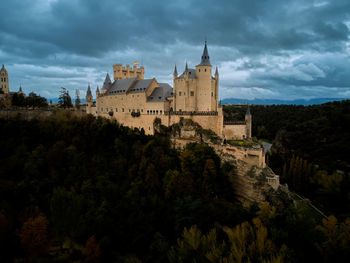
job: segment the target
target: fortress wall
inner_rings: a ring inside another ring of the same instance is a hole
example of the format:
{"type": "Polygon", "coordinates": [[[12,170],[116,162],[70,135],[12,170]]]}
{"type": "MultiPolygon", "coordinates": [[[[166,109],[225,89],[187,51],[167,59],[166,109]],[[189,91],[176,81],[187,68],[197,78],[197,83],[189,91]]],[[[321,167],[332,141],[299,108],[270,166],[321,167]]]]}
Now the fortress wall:
{"type": "Polygon", "coordinates": [[[251,165],[253,165],[257,166],[261,168],[265,168],[266,167],[265,158],[265,154],[263,148],[249,148],[236,146],[226,145],[224,146],[214,146],[212,147],[217,148],[223,152],[226,153],[233,155],[238,159],[239,159],[251,165]]]}
{"type": "Polygon", "coordinates": [[[223,131],[224,135],[227,140],[241,140],[247,137],[246,132],[246,125],[244,124],[241,124],[237,125],[223,125],[223,131]]]}

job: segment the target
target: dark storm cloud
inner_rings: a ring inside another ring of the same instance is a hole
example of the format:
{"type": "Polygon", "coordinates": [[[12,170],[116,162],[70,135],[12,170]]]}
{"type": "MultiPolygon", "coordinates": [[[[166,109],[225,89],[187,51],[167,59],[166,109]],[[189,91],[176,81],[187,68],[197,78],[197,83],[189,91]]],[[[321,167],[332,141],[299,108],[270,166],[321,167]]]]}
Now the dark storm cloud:
{"type": "Polygon", "coordinates": [[[0,16],[0,62],[7,64],[12,76],[12,84],[15,86],[25,79],[27,87],[40,89],[46,94],[57,94],[57,89],[61,85],[71,88],[84,88],[89,81],[97,85],[102,79],[106,71],[110,71],[113,63],[131,63],[135,60],[143,60],[146,67],[146,76],[155,76],[163,81],[171,82],[171,71],[175,62],[182,68],[186,59],[193,66],[199,62],[204,38],[209,40],[209,50],[213,64],[218,65],[221,75],[222,96],[244,96],[246,89],[250,89],[251,96],[270,96],[279,96],[300,86],[299,96],[303,96],[303,89],[306,96],[312,96],[312,87],[315,87],[313,96],[318,96],[321,87],[330,89],[349,88],[349,50],[350,2],[346,0],[321,1],[239,0],[216,1],[208,0],[167,1],[97,0],[43,0],[39,1],[15,0],[6,0],[2,5],[2,13],[7,15],[0,16]],[[32,65],[31,70],[22,65],[32,65]]]}

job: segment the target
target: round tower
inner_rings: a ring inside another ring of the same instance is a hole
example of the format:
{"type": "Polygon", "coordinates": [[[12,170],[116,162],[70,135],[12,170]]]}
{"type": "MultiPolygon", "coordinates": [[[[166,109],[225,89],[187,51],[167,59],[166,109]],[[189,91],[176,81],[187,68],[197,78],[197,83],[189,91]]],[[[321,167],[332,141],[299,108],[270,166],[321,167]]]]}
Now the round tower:
{"type": "Polygon", "coordinates": [[[211,111],[215,108],[212,104],[212,96],[214,96],[214,91],[212,85],[212,66],[210,63],[210,58],[208,52],[207,45],[206,41],[205,44],[200,64],[196,66],[197,88],[196,100],[197,110],[200,111],[211,111]]]}

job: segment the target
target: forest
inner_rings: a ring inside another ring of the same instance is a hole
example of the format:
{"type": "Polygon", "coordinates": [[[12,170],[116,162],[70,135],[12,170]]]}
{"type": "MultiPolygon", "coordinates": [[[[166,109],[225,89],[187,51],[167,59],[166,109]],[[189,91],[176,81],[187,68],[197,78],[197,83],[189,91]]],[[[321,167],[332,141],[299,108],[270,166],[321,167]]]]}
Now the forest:
{"type": "MultiPolygon", "coordinates": [[[[344,212],[327,214],[328,218],[320,218],[301,206],[296,206],[290,199],[281,197],[281,206],[273,206],[268,203],[254,204],[248,209],[243,208],[237,200],[234,192],[236,168],[232,163],[223,162],[211,147],[205,144],[189,143],[183,151],[176,150],[168,137],[162,134],[147,137],[143,130],[131,129],[109,120],[88,115],[80,118],[73,116],[70,111],[59,110],[50,117],[43,119],[22,120],[21,116],[8,120],[0,119],[0,262],[213,262],[341,262],[350,256],[350,220],[344,212]]],[[[295,152],[289,163],[278,160],[282,165],[286,164],[286,176],[294,177],[294,166],[313,170],[309,173],[314,174],[311,157],[306,166],[301,152],[295,152]]],[[[254,135],[263,123],[266,131],[257,137],[275,141],[274,133],[280,131],[270,122],[258,122],[257,108],[252,107],[254,135]]],[[[339,178],[332,178],[330,184],[339,183],[339,178]]],[[[330,176],[326,170],[324,177],[330,176]]]]}
{"type": "MultiPolygon", "coordinates": [[[[253,119],[252,133],[256,140],[267,141],[273,144],[271,151],[267,156],[267,162],[276,174],[280,175],[281,183],[287,183],[289,188],[310,199],[327,214],[334,214],[342,218],[350,217],[350,155],[348,151],[350,144],[350,100],[344,100],[318,105],[307,106],[285,105],[274,105],[270,106],[258,105],[251,105],[250,109],[253,119]]],[[[225,121],[231,121],[244,119],[244,115],[247,109],[247,105],[224,105],[225,121]]]]}

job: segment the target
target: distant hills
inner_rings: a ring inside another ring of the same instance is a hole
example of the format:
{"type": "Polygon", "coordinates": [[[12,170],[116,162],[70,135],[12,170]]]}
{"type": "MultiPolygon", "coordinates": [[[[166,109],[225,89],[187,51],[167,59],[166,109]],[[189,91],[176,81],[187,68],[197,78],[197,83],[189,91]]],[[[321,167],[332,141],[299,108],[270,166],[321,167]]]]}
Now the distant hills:
{"type": "Polygon", "coordinates": [[[233,98],[222,99],[222,104],[247,104],[270,105],[304,105],[304,106],[321,104],[334,101],[339,101],[346,100],[343,98],[318,98],[307,100],[303,99],[289,100],[267,99],[255,99],[249,100],[245,99],[233,98]]]}
{"type": "MultiPolygon", "coordinates": [[[[289,100],[267,99],[252,99],[252,100],[236,98],[229,98],[225,99],[222,99],[222,104],[246,104],[269,105],[302,105],[306,106],[311,105],[316,105],[334,101],[340,101],[345,100],[347,99],[341,98],[318,98],[307,100],[303,99],[289,100]]],[[[55,103],[59,102],[58,101],[58,98],[47,98],[47,101],[50,102],[50,100],[55,103]]],[[[81,100],[81,104],[85,104],[85,98],[80,98],[81,100]]],[[[75,99],[76,98],[72,98],[72,102],[74,103],[75,99]]]]}

